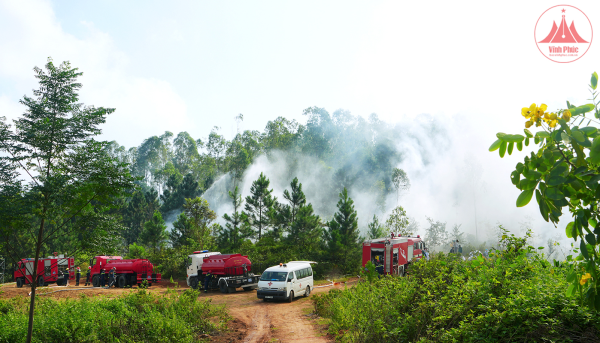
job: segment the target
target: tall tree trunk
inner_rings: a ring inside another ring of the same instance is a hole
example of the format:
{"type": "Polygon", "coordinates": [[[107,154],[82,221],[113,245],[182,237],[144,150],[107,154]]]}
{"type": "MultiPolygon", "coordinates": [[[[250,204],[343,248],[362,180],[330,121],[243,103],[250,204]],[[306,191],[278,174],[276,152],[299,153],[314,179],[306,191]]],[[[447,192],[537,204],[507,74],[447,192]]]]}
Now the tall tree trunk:
{"type": "Polygon", "coordinates": [[[38,272],[37,271],[38,267],[38,263],[42,242],[45,219],[46,218],[42,218],[36,244],[36,250],[33,269],[32,275],[31,286],[32,291],[31,292],[30,301],[29,316],[27,336],[26,343],[31,343],[32,338],[33,322],[34,318],[35,296],[37,285],[38,272]]]}

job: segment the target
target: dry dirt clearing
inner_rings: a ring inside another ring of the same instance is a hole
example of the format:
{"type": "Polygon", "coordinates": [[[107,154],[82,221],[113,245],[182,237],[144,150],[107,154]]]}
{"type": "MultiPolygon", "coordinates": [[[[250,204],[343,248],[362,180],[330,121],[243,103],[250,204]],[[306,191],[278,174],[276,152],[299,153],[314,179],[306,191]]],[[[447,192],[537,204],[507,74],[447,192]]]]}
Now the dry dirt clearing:
{"type": "MultiPolygon", "coordinates": [[[[234,320],[229,325],[229,332],[219,336],[210,337],[213,342],[245,342],[249,343],[276,342],[331,342],[330,338],[326,336],[311,313],[313,308],[310,298],[301,297],[297,298],[291,303],[274,301],[265,302],[256,298],[256,291],[245,292],[240,290],[233,294],[223,294],[218,291],[212,291],[201,295],[199,299],[209,299],[215,304],[225,304],[234,320]]],[[[136,291],[136,289],[125,289],[113,288],[109,289],[75,286],[73,281],[68,287],[61,287],[55,286],[39,288],[36,293],[41,296],[50,297],[58,299],[71,298],[77,298],[82,294],[89,296],[103,296],[112,298],[125,293],[136,291]]],[[[28,296],[30,289],[26,286],[18,289],[14,283],[0,287],[0,298],[6,298],[18,296],[28,296]]],[[[184,281],[175,285],[167,281],[153,285],[148,290],[153,293],[164,294],[170,288],[181,292],[189,288],[184,281]]],[[[329,289],[347,287],[343,284],[328,287],[313,288],[311,295],[329,291],[329,289]]]]}

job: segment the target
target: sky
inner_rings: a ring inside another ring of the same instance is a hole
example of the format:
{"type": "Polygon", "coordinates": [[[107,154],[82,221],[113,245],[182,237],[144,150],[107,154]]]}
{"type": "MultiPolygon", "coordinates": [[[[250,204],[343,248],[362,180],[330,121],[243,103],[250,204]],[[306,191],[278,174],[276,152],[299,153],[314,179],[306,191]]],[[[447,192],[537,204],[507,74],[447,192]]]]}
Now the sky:
{"type": "MultiPolygon", "coordinates": [[[[564,108],[566,99],[577,105],[587,103],[590,74],[600,68],[600,41],[593,40],[585,56],[572,63],[555,63],[543,56],[535,44],[534,31],[538,19],[548,8],[561,4],[544,1],[460,2],[437,1],[419,2],[380,1],[311,1],[293,2],[271,1],[104,1],[58,2],[41,0],[23,1],[0,0],[0,115],[15,119],[25,110],[18,100],[38,86],[32,70],[34,66],[42,67],[50,56],[57,62],[68,61],[83,72],[81,98],[84,104],[117,108],[103,127],[102,139],[115,140],[127,147],[137,146],[147,137],[169,131],[176,133],[186,130],[195,138],[205,138],[215,126],[229,139],[237,130],[235,118],[240,113],[245,116],[240,129],[262,130],[268,121],[283,116],[304,123],[303,110],[311,106],[323,107],[332,112],[340,107],[365,118],[373,112],[389,123],[410,122],[423,115],[451,126],[461,153],[445,163],[463,164],[466,157],[482,166],[482,174],[504,177],[500,189],[507,189],[506,198],[514,200],[519,192],[509,183],[508,172],[524,155],[515,154],[502,160],[486,151],[496,132],[520,133],[524,124],[519,109],[532,103],[547,103],[550,109],[564,108]]],[[[572,1],[567,4],[584,11],[592,24],[600,26],[600,1],[572,1]]],[[[433,178],[443,183],[443,175],[433,174],[433,178]]],[[[530,215],[539,217],[539,213],[530,208],[530,215]]]]}

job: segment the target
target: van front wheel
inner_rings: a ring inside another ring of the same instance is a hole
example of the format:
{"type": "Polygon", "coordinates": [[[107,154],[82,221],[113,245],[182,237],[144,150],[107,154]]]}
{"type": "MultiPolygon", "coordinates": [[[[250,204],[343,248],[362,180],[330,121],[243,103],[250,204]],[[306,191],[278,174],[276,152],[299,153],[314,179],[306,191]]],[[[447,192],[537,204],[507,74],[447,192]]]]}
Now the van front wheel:
{"type": "Polygon", "coordinates": [[[305,292],[304,296],[307,297],[309,296],[311,291],[310,286],[307,286],[305,292]]]}
{"type": "Polygon", "coordinates": [[[288,298],[288,302],[291,303],[293,300],[294,296],[294,292],[292,291],[291,290],[288,298]]]}

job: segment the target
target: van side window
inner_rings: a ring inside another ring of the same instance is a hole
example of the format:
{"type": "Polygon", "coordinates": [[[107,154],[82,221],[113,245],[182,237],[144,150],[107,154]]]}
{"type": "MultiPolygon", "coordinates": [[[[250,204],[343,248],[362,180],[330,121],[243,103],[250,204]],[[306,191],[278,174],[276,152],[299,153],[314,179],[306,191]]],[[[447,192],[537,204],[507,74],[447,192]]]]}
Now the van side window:
{"type": "Polygon", "coordinates": [[[310,266],[308,269],[308,275],[311,276],[313,275],[312,269],[310,266]]]}
{"type": "Polygon", "coordinates": [[[307,277],[307,273],[306,269],[307,268],[301,270],[301,277],[303,278],[307,277]]]}

